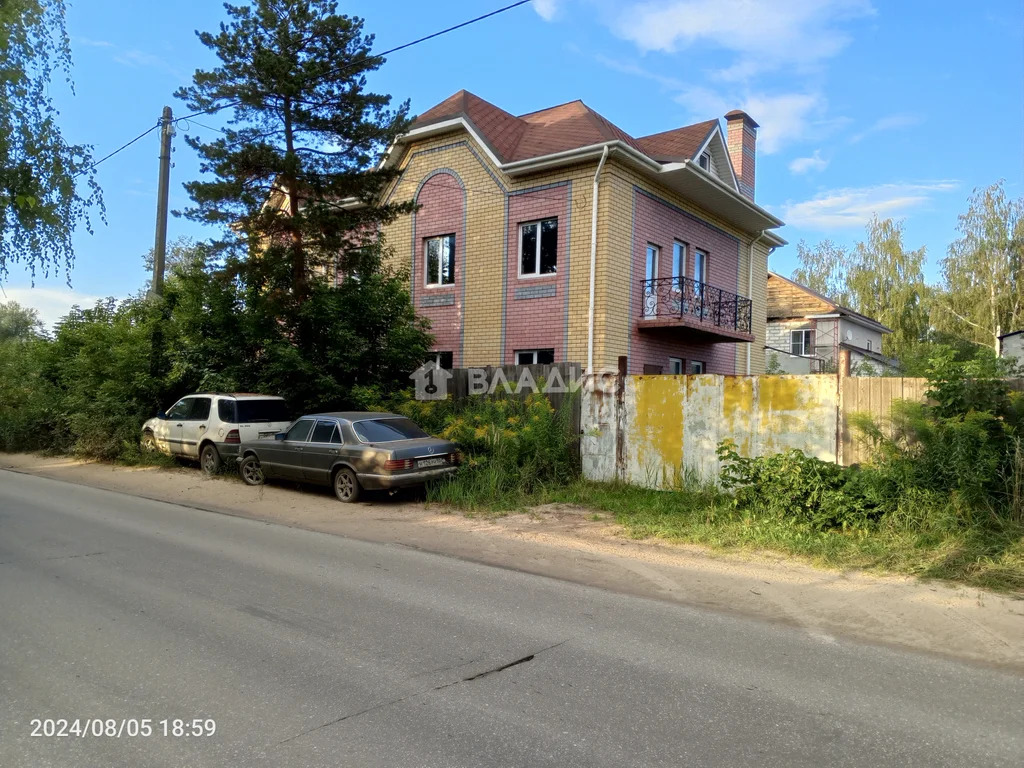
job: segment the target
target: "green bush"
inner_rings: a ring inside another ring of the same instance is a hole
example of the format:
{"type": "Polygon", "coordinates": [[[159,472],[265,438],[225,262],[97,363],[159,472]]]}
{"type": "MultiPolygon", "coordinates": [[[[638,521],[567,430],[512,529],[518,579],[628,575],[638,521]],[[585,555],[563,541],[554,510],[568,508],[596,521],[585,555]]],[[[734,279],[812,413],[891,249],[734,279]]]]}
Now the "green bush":
{"type": "Polygon", "coordinates": [[[338,289],[313,279],[302,302],[287,293],[274,293],[233,269],[213,264],[200,254],[176,265],[167,279],[163,301],[138,296],[118,303],[111,298],[86,309],[74,307],[50,337],[43,335],[24,312],[0,304],[0,450],[48,450],[106,459],[137,460],[142,423],[189,392],[209,390],[265,392],[284,396],[297,412],[323,411],[365,407],[378,394],[408,383],[407,377],[432,343],[424,322],[415,316],[402,276],[383,265],[380,253],[364,257],[359,280],[346,280],[338,289]]]}
{"type": "Polygon", "coordinates": [[[816,530],[841,529],[863,529],[872,527],[882,515],[873,484],[862,472],[843,468],[835,464],[806,456],[798,449],[763,457],[749,458],[740,456],[730,440],[719,445],[718,454],[723,464],[721,478],[723,487],[733,492],[735,506],[740,509],[757,511],[808,524],[816,530]]]}
{"type": "Polygon", "coordinates": [[[579,477],[577,438],[571,430],[573,401],[569,398],[559,410],[554,409],[543,394],[533,392],[524,399],[508,398],[474,397],[456,404],[451,401],[415,401],[407,393],[389,403],[389,407],[416,421],[427,431],[457,442],[464,455],[463,465],[454,477],[430,487],[429,498],[467,508],[514,508],[542,489],[571,482],[579,477]]]}

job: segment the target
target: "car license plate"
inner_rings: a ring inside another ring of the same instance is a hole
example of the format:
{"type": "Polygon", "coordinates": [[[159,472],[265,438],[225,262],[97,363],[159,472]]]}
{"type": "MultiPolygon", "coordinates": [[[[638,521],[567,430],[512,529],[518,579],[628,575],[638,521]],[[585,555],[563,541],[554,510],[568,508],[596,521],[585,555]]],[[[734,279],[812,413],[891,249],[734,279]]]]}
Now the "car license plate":
{"type": "Polygon", "coordinates": [[[446,458],[440,457],[436,458],[420,459],[417,464],[418,468],[425,468],[445,465],[447,462],[446,458]]]}
{"type": "Polygon", "coordinates": [[[259,432],[257,436],[261,439],[273,437],[276,433],[272,431],[266,432],[259,432]]]}

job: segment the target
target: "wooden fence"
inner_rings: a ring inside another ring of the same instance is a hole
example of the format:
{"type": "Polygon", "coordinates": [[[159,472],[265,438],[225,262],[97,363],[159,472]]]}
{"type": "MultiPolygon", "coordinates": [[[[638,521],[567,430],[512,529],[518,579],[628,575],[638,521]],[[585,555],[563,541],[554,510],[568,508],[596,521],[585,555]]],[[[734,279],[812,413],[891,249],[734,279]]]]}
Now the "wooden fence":
{"type": "MultiPolygon", "coordinates": [[[[923,378],[872,377],[841,377],[840,417],[841,433],[840,464],[847,465],[863,462],[870,458],[871,449],[851,423],[850,415],[858,413],[868,414],[886,433],[890,432],[892,406],[895,401],[925,402],[928,382],[923,378]]],[[[1010,389],[1024,392],[1024,379],[1014,379],[1009,381],[1010,389]]]]}

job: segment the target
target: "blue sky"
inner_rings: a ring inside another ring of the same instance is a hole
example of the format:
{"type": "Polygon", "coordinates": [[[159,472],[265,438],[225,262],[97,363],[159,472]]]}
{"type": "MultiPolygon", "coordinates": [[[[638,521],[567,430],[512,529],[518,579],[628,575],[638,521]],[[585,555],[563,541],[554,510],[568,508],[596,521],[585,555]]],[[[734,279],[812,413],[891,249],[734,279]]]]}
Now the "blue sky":
{"type": "MultiPolygon", "coordinates": [[[[1010,195],[1024,195],[1024,5],[1018,0],[697,0],[536,0],[532,4],[396,54],[370,83],[421,112],[463,87],[517,115],[578,98],[635,136],[652,133],[745,109],[759,122],[757,201],[788,222],[781,234],[793,244],[774,253],[769,267],[788,275],[795,265],[795,242],[829,238],[848,245],[858,240],[871,213],[905,219],[907,247],[927,246],[932,280],[972,189],[1005,178],[1010,195]]],[[[194,36],[195,29],[214,29],[224,16],[221,4],[207,0],[178,0],[173,5],[153,0],[71,0],[68,21],[74,60],[75,95],[56,83],[51,90],[61,111],[66,140],[93,145],[99,158],[155,123],[165,103],[181,115],[187,110],[170,95],[197,68],[210,68],[215,60],[194,36]]],[[[61,275],[37,279],[33,290],[27,274],[15,267],[3,287],[7,297],[38,308],[50,323],[74,303],[135,293],[146,279],[141,258],[153,243],[158,143],[156,132],[100,166],[98,178],[105,195],[108,224],[76,235],[77,260],[70,289],[61,275]]],[[[338,11],[363,17],[382,51],[505,4],[502,0],[440,2],[341,1],[338,11]]],[[[175,140],[171,208],[187,205],[182,183],[198,176],[197,160],[179,135],[175,140]]],[[[204,237],[201,227],[172,217],[168,236],[204,237]]],[[[210,136],[210,131],[194,123],[183,130],[210,136]]]]}

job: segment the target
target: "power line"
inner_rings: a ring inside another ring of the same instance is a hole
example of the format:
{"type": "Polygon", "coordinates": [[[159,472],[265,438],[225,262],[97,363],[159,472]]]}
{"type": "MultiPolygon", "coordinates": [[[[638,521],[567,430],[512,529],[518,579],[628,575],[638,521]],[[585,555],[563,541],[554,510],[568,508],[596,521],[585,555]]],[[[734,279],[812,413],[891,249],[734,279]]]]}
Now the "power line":
{"type": "MultiPolygon", "coordinates": [[[[519,0],[511,4],[458,24],[376,54],[371,54],[370,58],[383,58],[391,54],[411,47],[476,23],[526,4],[533,0],[519,0]]],[[[213,114],[229,107],[236,106],[242,102],[236,100],[217,107],[211,108],[175,119],[176,122],[207,114],[213,114]]],[[[317,75],[317,78],[336,75],[350,68],[365,63],[366,57],[355,61],[349,62],[333,70],[317,75]]]]}
{"type": "MultiPolygon", "coordinates": [[[[384,51],[379,54],[373,54],[370,58],[382,58],[386,56],[479,22],[526,4],[533,0],[518,0],[518,1],[458,24],[384,51]]],[[[158,122],[146,131],[94,163],[87,169],[83,169],[79,174],[91,170],[143,138],[157,128],[161,124],[158,122]]],[[[186,120],[208,114],[214,114],[224,109],[241,104],[239,100],[196,112],[172,120],[173,124],[186,120]]],[[[367,59],[361,59],[349,63],[333,71],[324,74],[338,74],[353,66],[363,63],[367,59]]],[[[218,130],[227,133],[221,129],[213,129],[208,126],[201,126],[213,130],[218,130]]]]}
{"type": "Polygon", "coordinates": [[[93,163],[89,168],[81,170],[77,175],[80,175],[89,170],[95,169],[97,166],[121,152],[140,140],[159,127],[162,123],[158,122],[142,133],[133,139],[124,144],[107,155],[93,163]]]}

